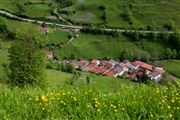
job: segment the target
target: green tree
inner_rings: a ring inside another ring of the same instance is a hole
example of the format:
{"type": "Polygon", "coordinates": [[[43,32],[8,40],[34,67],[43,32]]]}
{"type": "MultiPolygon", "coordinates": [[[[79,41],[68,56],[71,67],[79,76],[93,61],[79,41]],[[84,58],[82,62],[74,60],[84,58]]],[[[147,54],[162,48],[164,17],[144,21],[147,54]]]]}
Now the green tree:
{"type": "Polygon", "coordinates": [[[40,46],[42,46],[43,41],[45,38],[38,32],[37,28],[36,28],[32,26],[28,26],[22,25],[24,27],[21,27],[17,30],[16,35],[16,39],[17,39],[13,46],[10,49],[10,61],[11,61],[10,65],[11,75],[10,74],[11,82],[10,80],[11,83],[19,86],[23,86],[27,84],[42,86],[44,86],[45,85],[44,70],[45,67],[44,62],[45,55],[40,46]]]}
{"type": "Polygon", "coordinates": [[[174,48],[172,51],[172,57],[174,60],[177,56],[177,52],[174,48]]]}
{"type": "Polygon", "coordinates": [[[17,3],[16,7],[18,8],[18,14],[23,14],[21,13],[25,12],[25,6],[21,3],[17,3]]]}
{"type": "Polygon", "coordinates": [[[171,49],[169,48],[168,47],[165,51],[165,57],[168,59],[172,58],[173,55],[171,49]]]}
{"type": "Polygon", "coordinates": [[[148,52],[144,52],[142,56],[142,59],[145,61],[149,61],[150,57],[150,54],[148,52]]]}
{"type": "Polygon", "coordinates": [[[75,69],[73,65],[71,64],[66,64],[64,67],[64,72],[74,73],[75,69]]]}

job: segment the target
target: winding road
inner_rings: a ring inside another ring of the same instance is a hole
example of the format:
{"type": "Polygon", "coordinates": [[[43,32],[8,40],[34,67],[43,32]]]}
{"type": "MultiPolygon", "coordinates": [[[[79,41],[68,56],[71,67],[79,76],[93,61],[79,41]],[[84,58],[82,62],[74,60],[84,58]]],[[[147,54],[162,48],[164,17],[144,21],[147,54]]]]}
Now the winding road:
{"type": "MultiPolygon", "coordinates": [[[[0,15],[1,15],[11,18],[22,21],[30,23],[36,23],[40,24],[44,23],[44,24],[58,27],[62,28],[73,29],[80,30],[84,28],[84,26],[68,25],[67,25],[56,23],[49,22],[45,21],[41,21],[33,19],[29,19],[20,17],[13,14],[9,12],[2,10],[0,10],[0,15]]],[[[103,28],[99,28],[99,30],[103,31],[107,31],[109,32],[111,31],[122,32],[120,33],[125,32],[135,32],[137,31],[141,33],[170,33],[170,34],[175,32],[171,31],[156,31],[140,30],[133,30],[119,29],[103,28]]]]}

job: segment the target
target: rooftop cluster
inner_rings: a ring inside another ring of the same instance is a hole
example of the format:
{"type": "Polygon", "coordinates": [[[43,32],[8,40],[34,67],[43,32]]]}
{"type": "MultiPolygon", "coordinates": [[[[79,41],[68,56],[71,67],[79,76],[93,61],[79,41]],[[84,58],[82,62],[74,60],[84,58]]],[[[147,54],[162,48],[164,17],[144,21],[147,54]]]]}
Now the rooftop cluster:
{"type": "Polygon", "coordinates": [[[153,67],[152,65],[145,63],[141,61],[136,61],[132,62],[128,61],[127,60],[122,62],[112,60],[106,61],[108,60],[101,60],[103,61],[97,60],[88,61],[84,60],[79,61],[67,62],[66,61],[66,65],[67,63],[71,63],[76,67],[74,68],[79,69],[83,71],[90,72],[101,75],[105,76],[116,77],[125,75],[131,79],[136,80],[143,76],[143,75],[147,75],[151,80],[155,80],[157,82],[161,81],[165,72],[166,71],[162,68],[157,67],[153,67]]]}

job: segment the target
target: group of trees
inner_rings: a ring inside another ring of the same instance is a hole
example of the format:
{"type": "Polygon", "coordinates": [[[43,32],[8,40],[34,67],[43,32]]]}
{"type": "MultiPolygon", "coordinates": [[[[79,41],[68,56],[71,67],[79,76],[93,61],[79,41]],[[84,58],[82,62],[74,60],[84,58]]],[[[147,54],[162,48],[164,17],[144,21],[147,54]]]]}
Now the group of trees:
{"type": "Polygon", "coordinates": [[[87,27],[83,27],[83,29],[81,29],[81,32],[94,34],[94,35],[101,34],[112,35],[110,36],[117,37],[119,35],[117,31],[118,30],[113,29],[115,30],[110,31],[106,31],[101,29],[101,28],[89,26],[85,26],[87,27]]]}
{"type": "Polygon", "coordinates": [[[44,70],[44,57],[45,57],[44,53],[41,48],[42,45],[45,38],[38,32],[37,28],[30,26],[25,26],[24,24],[24,26],[18,29],[16,35],[16,41],[12,47],[10,49],[10,59],[11,63],[10,64],[10,68],[11,72],[10,77],[11,81],[9,82],[14,85],[23,86],[28,84],[35,85],[43,86],[45,85],[44,70]]]}
{"type": "Polygon", "coordinates": [[[180,34],[179,32],[171,33],[165,32],[159,33],[155,32],[147,33],[136,31],[127,32],[129,31],[125,32],[124,35],[130,39],[130,40],[134,42],[135,41],[140,41],[144,39],[146,39],[150,41],[154,41],[165,44],[166,46],[170,46],[164,51],[164,54],[162,59],[168,59],[175,58],[179,58],[180,56],[179,57],[180,51],[180,34]]]}
{"type": "Polygon", "coordinates": [[[73,65],[71,64],[67,64],[61,63],[60,65],[59,63],[58,70],[64,71],[62,72],[74,73],[75,71],[75,69],[73,65]]]}
{"type": "Polygon", "coordinates": [[[126,60],[126,59],[131,61],[136,60],[138,60],[149,61],[151,58],[150,54],[147,52],[138,51],[138,50],[137,50],[128,49],[124,50],[121,54],[119,59],[122,60],[126,60]]]}

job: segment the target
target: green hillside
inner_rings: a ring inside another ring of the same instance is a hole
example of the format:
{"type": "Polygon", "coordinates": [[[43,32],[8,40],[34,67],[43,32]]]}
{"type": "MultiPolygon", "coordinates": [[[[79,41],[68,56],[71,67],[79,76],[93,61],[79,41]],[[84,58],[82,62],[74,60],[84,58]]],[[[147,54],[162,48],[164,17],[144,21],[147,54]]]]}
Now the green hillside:
{"type": "Polygon", "coordinates": [[[165,0],[136,0],[110,0],[112,1],[106,0],[98,0],[94,1],[90,0],[30,0],[26,1],[22,0],[8,0],[6,1],[1,1],[0,9],[4,9],[16,14],[23,15],[36,18],[45,17],[52,15],[54,9],[57,8],[60,15],[70,21],[76,24],[92,24],[96,25],[113,27],[128,28],[137,28],[135,29],[141,28],[145,29],[149,28],[158,29],[175,29],[174,27],[180,28],[180,21],[179,23],[180,15],[179,17],[180,10],[180,4],[179,0],[171,0],[173,1],[165,0]]]}
{"type": "Polygon", "coordinates": [[[155,41],[152,39],[143,39],[138,41],[130,39],[121,34],[120,33],[118,37],[113,37],[109,35],[97,35],[81,33],[79,37],[69,44],[66,44],[63,48],[59,50],[58,55],[61,59],[69,58],[73,54],[76,58],[80,59],[82,58],[87,59],[91,59],[95,58],[100,59],[126,59],[122,57],[122,56],[124,52],[131,52],[132,54],[132,58],[130,59],[145,59],[154,60],[163,59],[163,54],[167,53],[166,52],[166,48],[170,47],[171,46],[160,41],[155,41]]]}
{"type": "Polygon", "coordinates": [[[166,24],[170,24],[171,22],[179,27],[180,24],[178,20],[180,16],[178,15],[180,10],[180,2],[177,0],[170,1],[166,0],[160,0],[156,1],[150,0],[143,1],[145,0],[120,0],[122,1],[116,0],[110,0],[112,1],[106,0],[98,0],[95,2],[91,0],[76,0],[75,5],[71,7],[67,8],[66,8],[62,11],[76,11],[75,14],[69,16],[69,18],[73,21],[81,22],[86,23],[103,24],[102,15],[103,17],[103,12],[105,12],[107,17],[107,26],[116,27],[124,27],[145,28],[149,25],[150,26],[154,25],[157,27],[161,27],[166,24]]]}

